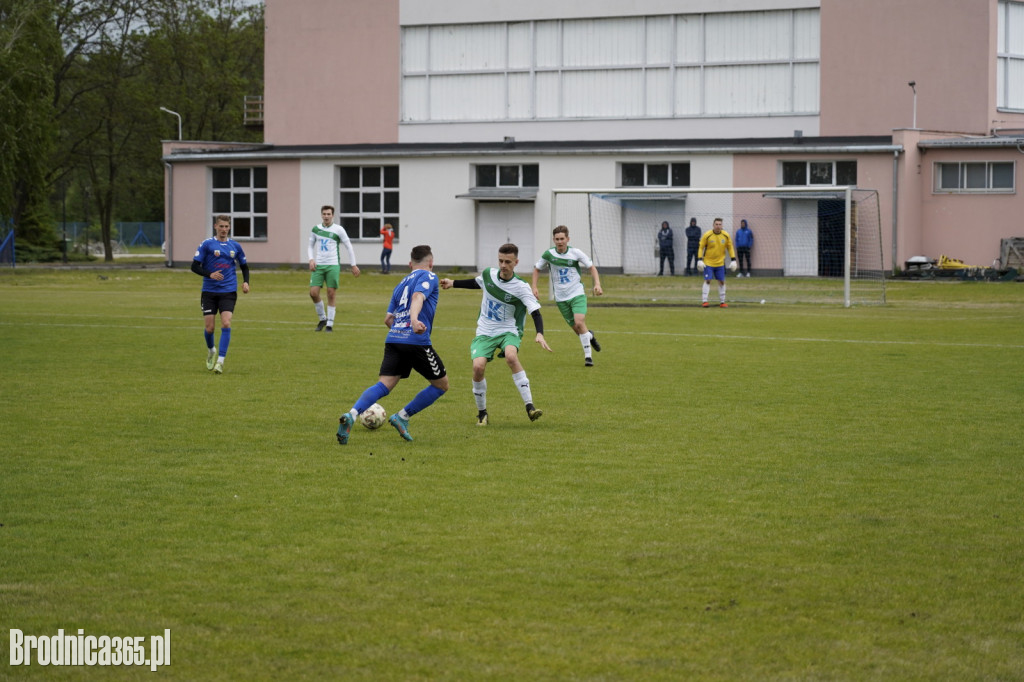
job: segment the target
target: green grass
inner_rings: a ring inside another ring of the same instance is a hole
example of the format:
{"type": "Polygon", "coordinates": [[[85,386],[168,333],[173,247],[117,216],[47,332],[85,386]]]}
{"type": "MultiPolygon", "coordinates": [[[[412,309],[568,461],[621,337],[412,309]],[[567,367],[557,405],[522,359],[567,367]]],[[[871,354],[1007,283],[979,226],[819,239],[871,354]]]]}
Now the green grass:
{"type": "MultiPolygon", "coordinates": [[[[347,447],[335,443],[337,418],[377,376],[387,295],[398,277],[344,278],[335,334],[318,334],[302,271],[253,271],[253,293],[240,297],[224,375],[206,372],[197,277],[181,268],[26,270],[0,272],[0,633],[7,653],[8,631],[146,636],[172,631],[172,663],[158,672],[161,679],[568,680],[1024,680],[1024,557],[1022,411],[1024,404],[1024,286],[1003,283],[893,282],[884,307],[734,304],[729,310],[700,309],[697,279],[603,277],[608,296],[592,301],[588,318],[605,348],[585,370],[579,345],[551,306],[544,307],[552,355],[525,341],[522,354],[543,419],[531,424],[503,363],[488,369],[490,426],[475,427],[468,358],[480,293],[443,291],[433,341],[449,370],[452,390],[411,422],[412,444],[389,429],[355,429],[347,447]],[[684,306],[637,307],[648,285],[684,306]]],[[[9,667],[3,654],[0,678],[95,678],[100,670],[9,667]]],[[[414,375],[382,402],[390,412],[401,408],[425,383],[414,375]]],[[[739,301],[779,282],[729,284],[739,301]]],[[[149,677],[148,667],[118,669],[119,680],[149,677]]]]}

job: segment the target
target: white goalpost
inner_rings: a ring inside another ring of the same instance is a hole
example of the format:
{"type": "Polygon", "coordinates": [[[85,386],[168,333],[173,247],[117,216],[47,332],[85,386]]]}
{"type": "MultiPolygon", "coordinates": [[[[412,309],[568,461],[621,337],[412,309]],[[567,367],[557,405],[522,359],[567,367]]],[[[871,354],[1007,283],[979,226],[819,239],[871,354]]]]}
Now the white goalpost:
{"type": "MultiPolygon", "coordinates": [[[[673,230],[675,274],[684,274],[687,263],[687,239],[684,232],[693,217],[702,233],[711,229],[714,218],[722,218],[724,229],[734,239],[741,220],[746,220],[754,235],[750,277],[737,278],[733,272],[727,278],[730,301],[805,303],[881,304],[885,302],[885,278],[878,192],[842,185],[838,187],[570,189],[552,189],[551,225],[569,225],[573,244],[588,252],[602,271],[640,276],[657,274],[659,266],[657,233],[665,220],[673,230]]],[[[679,301],[692,297],[693,291],[672,280],[650,283],[663,303],[672,299],[671,288],[679,289],[679,301]]],[[[666,262],[665,275],[671,271],[666,262]]]]}

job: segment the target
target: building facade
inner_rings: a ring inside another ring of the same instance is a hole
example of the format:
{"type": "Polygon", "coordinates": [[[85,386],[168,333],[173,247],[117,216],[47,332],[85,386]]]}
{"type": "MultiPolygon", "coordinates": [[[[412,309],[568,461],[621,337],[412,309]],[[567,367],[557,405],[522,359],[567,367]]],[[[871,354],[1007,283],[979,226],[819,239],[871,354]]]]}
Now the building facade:
{"type": "MultiPolygon", "coordinates": [[[[264,145],[166,141],[168,262],[187,265],[197,244],[212,233],[212,215],[229,213],[251,263],[301,264],[306,262],[306,240],[323,204],[332,204],[353,240],[360,265],[378,261],[382,223],[396,227],[396,264],[414,244],[431,243],[440,265],[475,269],[492,264],[497,245],[511,239],[520,245],[523,271],[550,242],[552,190],[562,188],[665,188],[661,202],[679,202],[679,215],[702,214],[686,188],[817,186],[824,191],[847,184],[878,192],[885,269],[900,268],[909,257],[949,255],[977,265],[991,265],[1004,238],[1024,236],[1024,201],[1017,190],[1019,160],[1024,158],[1024,2],[1015,0],[768,0],[521,0],[515,3],[482,3],[477,0],[266,0],[264,145]]],[[[626,272],[644,270],[621,261],[599,265],[626,272]]]]}

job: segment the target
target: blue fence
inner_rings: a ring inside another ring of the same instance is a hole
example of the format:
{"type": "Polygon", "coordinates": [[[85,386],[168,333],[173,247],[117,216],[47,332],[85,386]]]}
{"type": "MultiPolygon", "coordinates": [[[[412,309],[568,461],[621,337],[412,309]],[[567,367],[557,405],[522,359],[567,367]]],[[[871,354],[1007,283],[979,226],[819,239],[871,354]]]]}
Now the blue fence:
{"type": "Polygon", "coordinates": [[[14,267],[16,262],[15,241],[15,232],[12,228],[0,242],[0,265],[14,267]]]}
{"type": "MultiPolygon", "coordinates": [[[[134,251],[150,251],[154,248],[161,249],[165,239],[165,224],[161,222],[118,222],[112,227],[111,240],[114,253],[130,253],[134,251]]],[[[103,253],[103,246],[100,240],[100,228],[96,225],[83,222],[57,223],[55,226],[57,238],[66,240],[69,251],[88,251],[95,254],[103,253]]]]}

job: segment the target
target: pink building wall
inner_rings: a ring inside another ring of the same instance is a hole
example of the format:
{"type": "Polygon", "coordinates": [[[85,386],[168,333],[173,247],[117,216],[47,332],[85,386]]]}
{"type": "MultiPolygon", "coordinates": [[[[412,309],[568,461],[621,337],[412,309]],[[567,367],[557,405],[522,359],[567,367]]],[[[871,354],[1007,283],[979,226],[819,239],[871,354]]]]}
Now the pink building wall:
{"type": "MultiPolygon", "coordinates": [[[[210,203],[209,173],[210,161],[198,160],[194,162],[181,161],[174,164],[169,181],[165,183],[165,220],[169,226],[168,260],[180,263],[191,263],[197,246],[205,239],[214,235],[210,203]]],[[[297,226],[292,224],[300,213],[300,162],[292,160],[282,160],[267,164],[268,186],[274,189],[269,195],[268,214],[268,240],[243,241],[243,246],[248,260],[257,263],[292,263],[305,261],[305,254],[300,252],[295,238],[297,226]]],[[[201,142],[164,142],[165,156],[175,150],[230,149],[233,145],[201,142]]],[[[217,162],[218,166],[233,165],[229,162],[217,162]]]]}
{"type": "Polygon", "coordinates": [[[881,3],[877,0],[823,0],[821,7],[821,135],[861,135],[890,134],[893,129],[913,127],[913,92],[907,82],[917,82],[917,128],[987,134],[996,118],[995,103],[997,0],[901,0],[881,3]]]}
{"type": "MultiPolygon", "coordinates": [[[[875,154],[859,156],[837,155],[827,160],[856,160],[858,187],[879,189],[878,217],[881,227],[882,256],[886,269],[891,268],[892,224],[892,209],[891,192],[893,173],[893,154],[875,154]]],[[[774,187],[778,185],[778,166],[780,161],[804,161],[814,158],[807,155],[783,155],[750,154],[734,156],[733,174],[734,187],[774,187]]],[[[763,248],[754,261],[754,268],[782,268],[781,246],[782,240],[782,219],[766,221],[765,217],[760,217],[756,225],[750,225],[755,234],[755,243],[778,245],[778,252],[768,254],[763,248]]],[[[830,187],[822,187],[824,192],[830,187]]]]}
{"type": "Polygon", "coordinates": [[[266,0],[265,83],[264,87],[265,141],[275,145],[380,143],[397,142],[400,110],[400,33],[398,0],[304,0],[297,2],[266,0]]]}

